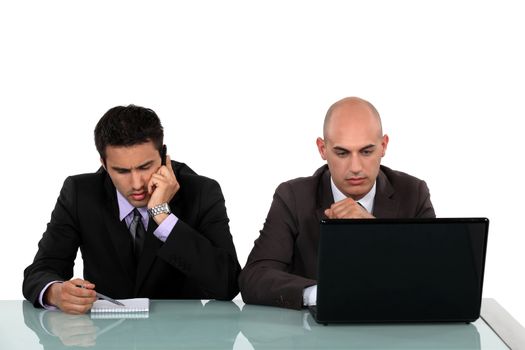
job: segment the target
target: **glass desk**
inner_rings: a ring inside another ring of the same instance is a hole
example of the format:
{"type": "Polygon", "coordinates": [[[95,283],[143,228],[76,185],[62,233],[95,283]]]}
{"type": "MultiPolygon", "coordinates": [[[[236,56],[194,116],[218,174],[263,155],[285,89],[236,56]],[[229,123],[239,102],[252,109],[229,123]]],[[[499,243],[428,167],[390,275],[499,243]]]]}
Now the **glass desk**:
{"type": "MultiPolygon", "coordinates": [[[[444,324],[332,325],[325,326],[317,324],[306,310],[298,311],[263,306],[245,305],[240,301],[233,302],[186,300],[152,300],[148,318],[130,318],[96,319],[89,314],[77,316],[34,308],[28,301],[0,301],[2,316],[0,320],[0,349],[6,350],[57,349],[76,347],[88,347],[97,349],[334,349],[509,349],[483,318],[471,324],[444,324]]],[[[491,317],[502,316],[497,311],[498,304],[491,299],[484,299],[484,304],[489,305],[491,317]]],[[[523,329],[518,323],[512,332],[519,332],[523,329]]]]}

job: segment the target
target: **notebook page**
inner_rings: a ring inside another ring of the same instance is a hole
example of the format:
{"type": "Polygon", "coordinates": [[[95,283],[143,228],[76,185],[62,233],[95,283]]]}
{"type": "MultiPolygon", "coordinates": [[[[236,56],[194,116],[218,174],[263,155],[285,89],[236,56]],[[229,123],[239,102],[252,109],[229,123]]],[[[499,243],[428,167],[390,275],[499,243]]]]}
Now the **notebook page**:
{"type": "Polygon", "coordinates": [[[126,306],[120,306],[112,303],[106,300],[98,299],[100,300],[95,301],[91,310],[92,313],[136,313],[149,312],[149,298],[134,298],[132,299],[119,299],[118,301],[124,304],[126,306]]]}

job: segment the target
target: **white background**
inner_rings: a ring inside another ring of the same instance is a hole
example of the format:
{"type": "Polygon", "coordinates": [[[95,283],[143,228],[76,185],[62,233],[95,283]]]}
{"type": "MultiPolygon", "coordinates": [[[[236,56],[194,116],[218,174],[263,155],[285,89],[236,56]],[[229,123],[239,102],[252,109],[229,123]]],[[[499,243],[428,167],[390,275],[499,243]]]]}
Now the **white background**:
{"type": "Polygon", "coordinates": [[[224,193],[240,263],[244,264],[268,211],[275,187],[284,180],[312,174],[322,163],[315,146],[315,137],[320,136],[324,114],[330,104],[345,96],[360,96],[372,102],[382,114],[384,130],[391,139],[383,164],[427,180],[438,216],[485,216],[491,219],[484,296],[494,298],[525,325],[524,242],[521,140],[524,111],[525,54],[523,40],[525,29],[524,12],[519,1],[208,1],[176,2],[150,1],[22,1],[0,2],[1,201],[0,270],[1,280],[0,299],[21,299],[22,270],[31,262],[66,175],[95,171],[100,165],[93,141],[93,128],[100,117],[112,106],[132,103],[153,108],[163,121],[169,153],[175,159],[189,164],[195,171],[219,181],[224,193]]]}

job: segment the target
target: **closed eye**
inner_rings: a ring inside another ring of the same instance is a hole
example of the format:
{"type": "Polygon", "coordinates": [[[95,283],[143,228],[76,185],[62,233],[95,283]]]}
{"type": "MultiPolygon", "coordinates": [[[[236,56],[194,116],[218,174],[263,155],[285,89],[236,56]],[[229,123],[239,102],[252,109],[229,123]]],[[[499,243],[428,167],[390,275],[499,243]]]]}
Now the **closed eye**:
{"type": "Polygon", "coordinates": [[[339,157],[344,157],[348,155],[349,153],[349,151],[343,148],[337,147],[334,148],[334,153],[339,157]]]}
{"type": "Polygon", "coordinates": [[[360,150],[360,153],[365,156],[369,156],[373,154],[375,152],[376,148],[376,146],[374,145],[370,145],[365,147],[360,150]]]}

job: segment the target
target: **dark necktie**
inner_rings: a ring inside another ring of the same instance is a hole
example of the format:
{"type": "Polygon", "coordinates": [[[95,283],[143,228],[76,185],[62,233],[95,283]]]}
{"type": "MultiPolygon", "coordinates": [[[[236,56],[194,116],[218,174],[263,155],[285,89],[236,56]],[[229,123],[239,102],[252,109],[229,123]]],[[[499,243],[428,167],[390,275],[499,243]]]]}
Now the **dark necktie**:
{"type": "Polygon", "coordinates": [[[136,207],[133,211],[134,215],[130,227],[130,231],[133,238],[134,253],[136,261],[138,262],[143,248],[144,240],[146,234],[141,215],[136,207]]]}

